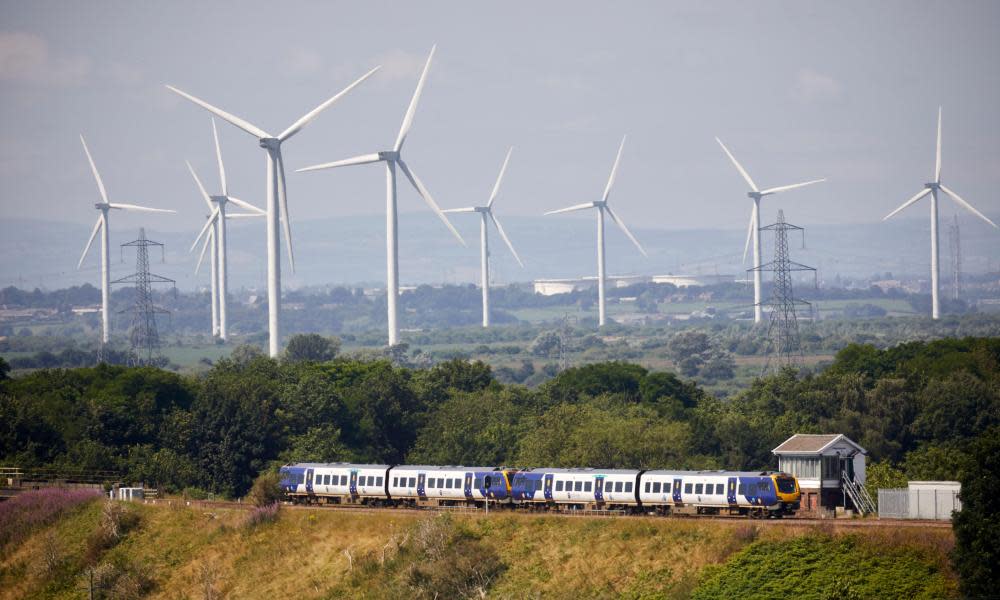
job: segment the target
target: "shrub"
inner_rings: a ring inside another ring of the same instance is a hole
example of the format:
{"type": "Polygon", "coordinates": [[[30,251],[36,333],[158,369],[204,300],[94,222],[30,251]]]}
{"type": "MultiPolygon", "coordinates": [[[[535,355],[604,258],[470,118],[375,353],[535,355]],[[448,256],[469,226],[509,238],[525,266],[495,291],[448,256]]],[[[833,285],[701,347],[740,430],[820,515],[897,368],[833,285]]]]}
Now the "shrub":
{"type": "Polygon", "coordinates": [[[31,532],[52,522],[62,515],[83,504],[99,497],[100,493],[96,490],[82,489],[47,488],[38,490],[27,491],[6,502],[0,503],[0,550],[23,541],[31,532]]]}
{"type": "Polygon", "coordinates": [[[248,529],[252,529],[275,521],[279,518],[281,503],[275,502],[269,505],[253,507],[243,522],[243,526],[248,529]]]}
{"type": "Polygon", "coordinates": [[[113,500],[107,500],[103,506],[101,520],[98,526],[88,538],[85,559],[88,564],[96,564],[104,553],[118,544],[127,533],[137,527],[139,523],[139,515],[123,503],[113,500]]]}
{"type": "Polygon", "coordinates": [[[273,471],[265,471],[256,478],[248,495],[248,498],[253,505],[257,507],[267,507],[278,503],[284,499],[284,493],[280,485],[280,473],[273,471]]]}

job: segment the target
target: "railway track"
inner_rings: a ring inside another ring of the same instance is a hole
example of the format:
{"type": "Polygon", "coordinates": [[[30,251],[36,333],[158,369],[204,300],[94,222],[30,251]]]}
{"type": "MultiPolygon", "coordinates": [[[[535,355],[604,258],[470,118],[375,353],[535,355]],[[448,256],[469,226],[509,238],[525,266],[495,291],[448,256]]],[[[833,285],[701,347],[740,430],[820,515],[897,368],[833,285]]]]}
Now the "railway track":
{"type": "MultiPolygon", "coordinates": [[[[751,519],[744,516],[719,516],[676,514],[663,517],[659,516],[629,514],[619,511],[588,511],[584,510],[548,511],[494,509],[489,511],[489,515],[570,518],[616,518],[639,519],[645,518],[708,522],[749,523],[767,526],[826,526],[850,528],[880,527],[899,528],[921,527],[926,528],[951,528],[951,523],[946,521],[919,520],[873,519],[856,518],[852,519],[829,519],[809,517],[798,517],[751,519]]],[[[440,513],[488,516],[484,509],[468,507],[391,507],[385,508],[360,505],[314,504],[305,505],[286,503],[282,506],[289,510],[322,511],[335,511],[365,514],[383,514],[387,512],[418,515],[432,513],[440,513]]],[[[186,501],[189,506],[195,507],[249,510],[253,505],[234,501],[186,501]]],[[[157,504],[170,502],[166,499],[151,502],[157,504]]]]}

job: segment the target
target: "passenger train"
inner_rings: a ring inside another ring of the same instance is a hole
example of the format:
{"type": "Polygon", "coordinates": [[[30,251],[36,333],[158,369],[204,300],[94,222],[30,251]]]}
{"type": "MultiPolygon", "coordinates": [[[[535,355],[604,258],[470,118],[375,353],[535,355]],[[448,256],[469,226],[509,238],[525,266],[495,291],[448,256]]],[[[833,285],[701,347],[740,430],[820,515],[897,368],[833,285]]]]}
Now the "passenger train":
{"type": "Polygon", "coordinates": [[[296,463],[281,467],[281,485],[289,500],[298,503],[358,504],[378,506],[480,506],[486,503],[505,508],[603,510],[621,510],[629,513],[743,515],[755,518],[791,516],[799,509],[800,492],[797,479],[785,473],[757,472],[643,470],[575,468],[571,469],[547,468],[517,469],[489,467],[349,464],[345,463],[296,463]]]}

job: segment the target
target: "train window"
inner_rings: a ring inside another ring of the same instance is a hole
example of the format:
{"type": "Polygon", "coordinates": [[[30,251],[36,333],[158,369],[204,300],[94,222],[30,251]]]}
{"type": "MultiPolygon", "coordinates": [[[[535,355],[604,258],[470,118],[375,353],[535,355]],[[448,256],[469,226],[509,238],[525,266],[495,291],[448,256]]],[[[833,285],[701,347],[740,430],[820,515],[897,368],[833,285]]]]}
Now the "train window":
{"type": "Polygon", "coordinates": [[[614,491],[617,492],[621,492],[623,488],[623,483],[620,481],[616,482],[615,481],[615,486],[614,491]]]}
{"type": "Polygon", "coordinates": [[[574,484],[574,491],[582,491],[582,481],[575,481],[574,484]]]}
{"type": "Polygon", "coordinates": [[[374,484],[381,487],[383,484],[383,478],[384,477],[380,476],[376,478],[376,483],[374,484]]]}
{"type": "Polygon", "coordinates": [[[644,492],[645,493],[650,493],[651,491],[651,483],[647,481],[646,483],[645,481],[644,492]]]}
{"type": "Polygon", "coordinates": [[[587,492],[591,492],[592,490],[592,482],[588,481],[587,481],[585,482],[584,483],[584,489],[583,491],[587,492]]]}
{"type": "Polygon", "coordinates": [[[632,492],[633,488],[633,483],[631,482],[625,482],[624,492],[628,493],[632,492]]]}
{"type": "Polygon", "coordinates": [[[483,486],[483,479],[481,478],[476,478],[474,484],[475,488],[482,488],[483,486]]]}
{"type": "Polygon", "coordinates": [[[699,483],[695,485],[695,494],[702,494],[703,490],[703,484],[699,483]]]}
{"type": "Polygon", "coordinates": [[[412,477],[408,478],[408,487],[416,487],[416,478],[412,477]]]}
{"type": "Polygon", "coordinates": [[[398,487],[399,483],[399,479],[398,477],[394,477],[393,480],[393,487],[398,487]]]}
{"type": "Polygon", "coordinates": [[[738,492],[741,496],[746,494],[745,485],[746,484],[740,483],[738,487],[738,492]]]}
{"type": "Polygon", "coordinates": [[[684,493],[687,494],[691,494],[692,492],[693,484],[691,483],[685,483],[684,486],[684,493]]]}
{"type": "Polygon", "coordinates": [[[609,492],[613,491],[614,482],[606,480],[605,481],[605,492],[609,492]]]}
{"type": "Polygon", "coordinates": [[[348,485],[348,479],[347,475],[341,475],[340,478],[340,485],[344,486],[348,485]]]}
{"type": "Polygon", "coordinates": [[[563,491],[563,486],[564,484],[562,480],[556,481],[555,488],[555,489],[558,493],[559,492],[563,491]]]}
{"type": "MultiPolygon", "coordinates": [[[[652,485],[652,492],[657,494],[661,492],[661,483],[659,482],[653,482],[652,485]]],[[[649,484],[647,481],[647,492],[649,484]]]]}
{"type": "Polygon", "coordinates": [[[461,488],[461,485],[460,478],[456,478],[454,479],[453,480],[453,486],[456,490],[457,489],[461,488]]]}
{"type": "Polygon", "coordinates": [[[716,495],[722,495],[725,493],[724,490],[725,485],[721,483],[717,483],[715,487],[716,487],[716,492],[715,490],[716,495]]]}

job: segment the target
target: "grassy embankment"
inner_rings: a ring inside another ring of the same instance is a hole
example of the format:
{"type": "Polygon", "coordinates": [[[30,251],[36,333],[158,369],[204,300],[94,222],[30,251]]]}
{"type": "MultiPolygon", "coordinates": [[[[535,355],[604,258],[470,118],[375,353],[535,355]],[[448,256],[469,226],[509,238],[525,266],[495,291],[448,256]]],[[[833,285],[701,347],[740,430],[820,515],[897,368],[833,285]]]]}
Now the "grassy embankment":
{"type": "Polygon", "coordinates": [[[646,598],[783,597],[793,592],[797,598],[906,597],[954,597],[955,583],[945,557],[953,542],[950,529],[870,529],[860,535],[826,528],[634,518],[600,519],[521,515],[426,515],[399,512],[353,513],[329,511],[283,510],[275,521],[247,526],[248,511],[164,505],[129,505],[119,517],[118,537],[109,535],[109,512],[103,500],[95,500],[63,513],[54,523],[34,525],[26,535],[0,546],[0,598],[86,598],[91,566],[106,597],[223,598],[331,598],[348,597],[397,598],[478,597],[481,589],[496,598],[646,598]]]}

